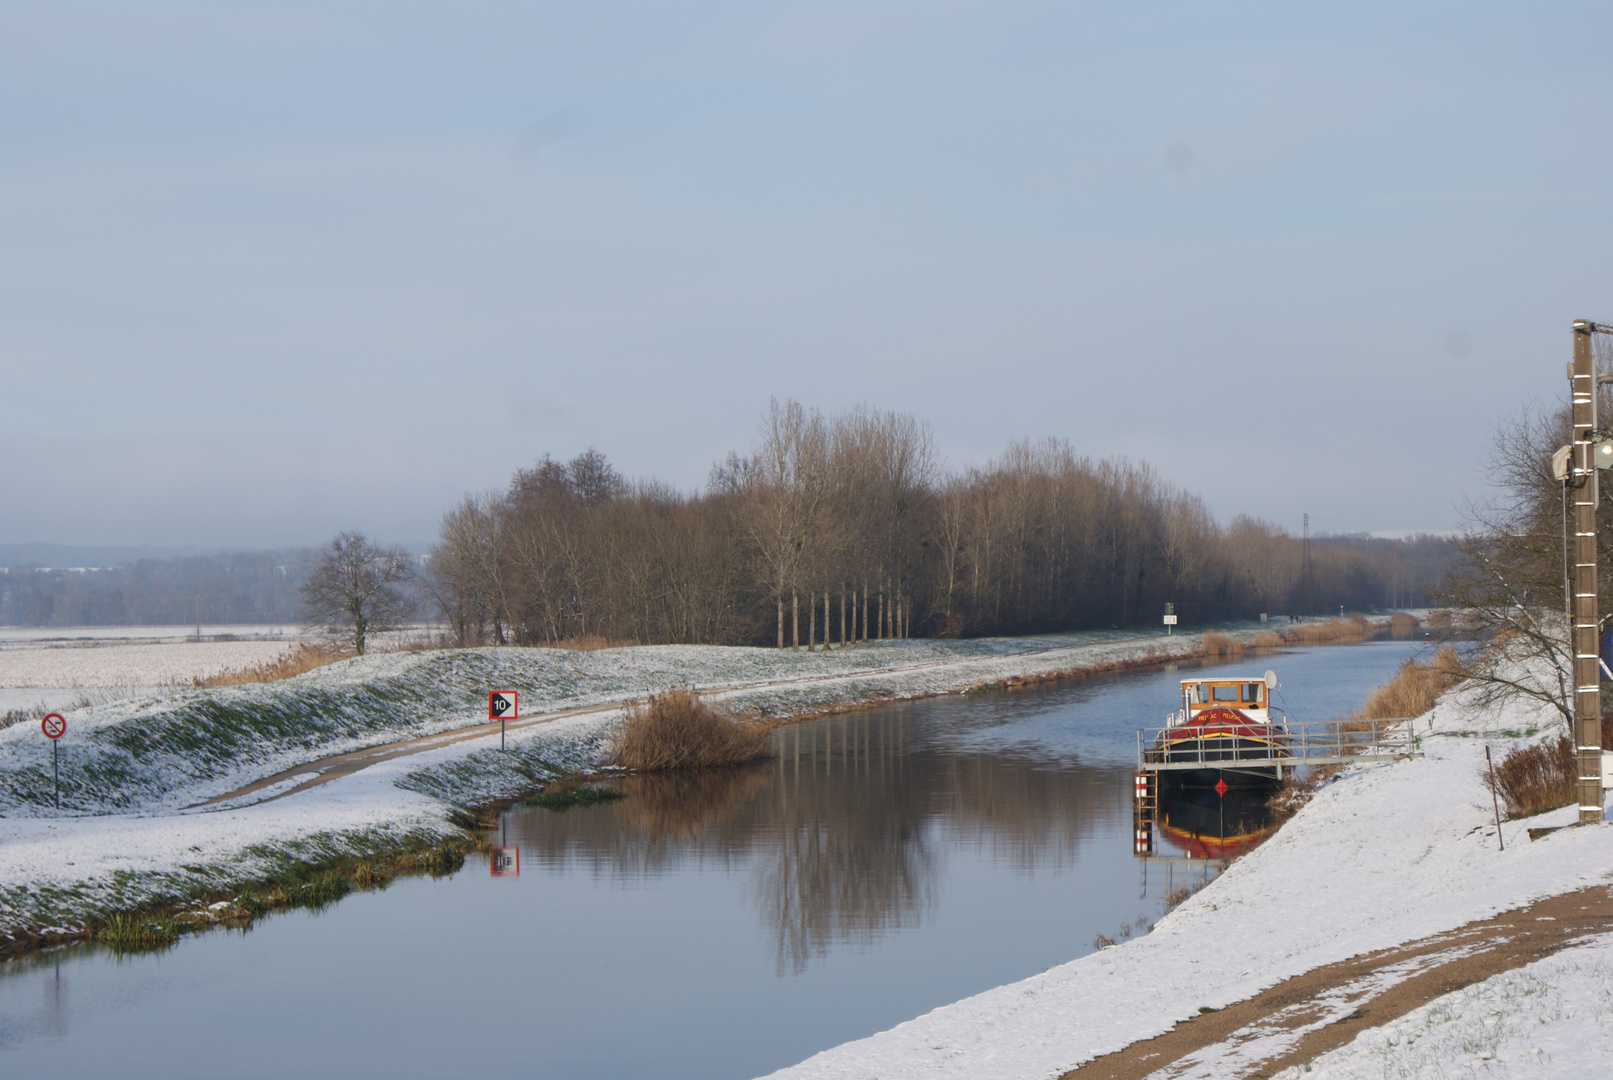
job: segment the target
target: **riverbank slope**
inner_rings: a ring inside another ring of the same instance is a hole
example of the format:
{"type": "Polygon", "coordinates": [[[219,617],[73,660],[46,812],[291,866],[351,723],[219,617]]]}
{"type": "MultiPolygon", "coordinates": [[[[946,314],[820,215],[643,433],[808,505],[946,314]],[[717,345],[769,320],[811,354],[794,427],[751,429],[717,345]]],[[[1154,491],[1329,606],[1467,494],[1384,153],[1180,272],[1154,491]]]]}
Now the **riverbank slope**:
{"type": "MultiPolygon", "coordinates": [[[[1499,714],[1474,709],[1458,688],[1415,724],[1425,756],[1403,762],[1352,767],[1333,779],[1270,841],[1246,856],[1140,938],[942,1008],[885,1032],[827,1051],[772,1076],[782,1078],[969,1077],[973,1080],[1051,1078],[1331,964],[1420,941],[1540,900],[1613,881],[1613,827],[1604,824],[1562,829],[1531,843],[1528,829],[1571,824],[1578,815],[1573,807],[1501,825],[1502,851],[1481,774],[1487,742],[1498,751],[1558,724],[1555,714],[1519,704],[1499,714]]],[[[1543,1044],[1558,1048],[1554,1067],[1605,1061],[1613,1045],[1613,968],[1606,937],[1590,936],[1577,971],[1599,980],[1588,992],[1593,1015],[1562,1005],[1563,994],[1527,994],[1528,983],[1561,976],[1559,957],[1485,982],[1466,996],[1364,1031],[1356,1041],[1309,1066],[1334,1069],[1329,1075],[1395,1075],[1418,1031],[1471,1032],[1474,1012],[1504,999],[1523,1017],[1509,1072],[1500,1070],[1498,1038],[1467,1042],[1491,1048],[1467,1058],[1496,1075],[1534,1075],[1553,1066],[1552,1054],[1534,1055],[1543,1044]],[[1572,1028],[1576,1038],[1550,1038],[1572,1028]]],[[[1263,1031],[1263,1043],[1229,1037],[1222,1049],[1176,1063],[1161,1055],[1159,1077],[1262,1075],[1260,1067],[1298,1044],[1304,1023],[1287,1032],[1263,1031]]],[[[1465,1067],[1460,1053],[1440,1059],[1451,1076],[1465,1067]]],[[[1361,1019],[1348,1008],[1306,1022],[1361,1019]]],[[[1415,964],[1382,978],[1409,977],[1415,964]]]]}

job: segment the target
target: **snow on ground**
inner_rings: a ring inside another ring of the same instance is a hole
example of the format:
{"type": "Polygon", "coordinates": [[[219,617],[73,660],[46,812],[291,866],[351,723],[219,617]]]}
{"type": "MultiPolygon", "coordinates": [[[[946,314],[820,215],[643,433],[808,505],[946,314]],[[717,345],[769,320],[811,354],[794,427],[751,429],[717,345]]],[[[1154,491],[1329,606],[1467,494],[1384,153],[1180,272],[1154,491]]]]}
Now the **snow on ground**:
{"type": "MultiPolygon", "coordinates": [[[[194,640],[196,629],[194,624],[175,626],[20,627],[0,625],[0,650],[130,642],[161,643],[181,643],[194,640]]],[[[202,638],[228,637],[243,640],[257,640],[279,638],[296,639],[306,632],[304,627],[297,625],[256,624],[222,625],[202,624],[202,638]]]]}
{"type": "Polygon", "coordinates": [[[0,649],[0,688],[17,689],[52,688],[120,688],[183,684],[270,661],[294,648],[296,641],[205,641],[200,643],[102,644],[91,647],[0,649]]]}
{"type": "Polygon", "coordinates": [[[1505,972],[1442,997],[1387,1024],[1362,1032],[1351,1043],[1275,1075],[1279,1080],[1385,1080],[1390,1078],[1552,1080],[1565,1076],[1604,1076],[1613,1060],[1613,934],[1597,937],[1521,968],[1505,972]]]}
{"type": "Polygon", "coordinates": [[[1498,851],[1489,796],[1480,779],[1486,741],[1505,748],[1509,732],[1542,730],[1557,722],[1553,713],[1521,705],[1484,717],[1453,695],[1416,723],[1424,758],[1352,767],[1329,784],[1282,830],[1157,924],[1152,934],[939,1009],[874,1036],[826,1051],[772,1076],[783,1078],[967,1077],[973,1079],[1055,1077],[1080,1063],[1162,1033],[1206,1007],[1221,1008],[1318,966],[1434,934],[1549,896],[1613,878],[1613,828],[1605,824],[1565,830],[1531,844],[1527,827],[1570,824],[1578,815],[1574,807],[1503,825],[1506,851],[1498,851]]]}
{"type": "Polygon", "coordinates": [[[329,852],[376,848],[386,834],[442,828],[449,809],[520,792],[564,772],[593,768],[623,702],[670,685],[687,684],[763,715],[795,714],[856,703],[959,691],[981,683],[1114,662],[1189,653],[1198,639],[1096,632],[1034,639],[875,642],[833,652],[661,645],[583,653],[546,649],[490,649],[368,655],[272,684],[180,689],[73,711],[60,746],[62,813],[54,811],[51,747],[33,724],[0,730],[0,934],[11,936],[49,926],[78,926],[101,911],[180,894],[199,879],[220,886],[249,879],[271,845],[329,852]],[[491,738],[470,740],[393,760],[277,800],[205,813],[184,809],[266,776],[335,754],[484,724],[487,690],[518,690],[522,716],[565,710],[584,712],[512,731],[510,753],[500,753],[491,738]]]}

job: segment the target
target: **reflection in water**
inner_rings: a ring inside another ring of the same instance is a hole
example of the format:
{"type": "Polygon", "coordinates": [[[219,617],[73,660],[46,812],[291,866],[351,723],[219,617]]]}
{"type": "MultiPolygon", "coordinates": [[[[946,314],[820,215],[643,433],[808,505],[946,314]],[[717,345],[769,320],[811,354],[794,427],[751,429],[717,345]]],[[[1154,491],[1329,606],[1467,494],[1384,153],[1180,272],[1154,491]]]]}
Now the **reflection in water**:
{"type": "Polygon", "coordinates": [[[1222,859],[1241,854],[1255,847],[1274,830],[1274,816],[1263,797],[1265,791],[1231,788],[1223,797],[1210,788],[1183,786],[1174,789],[1162,802],[1160,832],[1165,849],[1193,858],[1222,859]]]}
{"type": "Polygon", "coordinates": [[[66,995],[58,956],[53,965],[53,971],[44,981],[45,1008],[44,1013],[44,1033],[49,1036],[58,1037],[66,1035],[66,995]]]}
{"type": "Polygon", "coordinates": [[[774,759],[743,768],[625,777],[616,782],[630,797],[617,803],[563,812],[518,807],[507,815],[508,834],[522,846],[523,861],[558,871],[589,867],[594,874],[623,879],[673,872],[691,863],[749,868],[754,907],[774,942],[777,971],[799,973],[838,944],[870,948],[887,934],[918,928],[935,910],[945,849],[969,846],[1022,873],[1074,867],[1082,841],[1120,812],[1118,770],[1065,763],[1055,767],[983,748],[956,749],[938,732],[932,703],[924,728],[913,708],[891,707],[789,726],[774,734],[774,759]]]}

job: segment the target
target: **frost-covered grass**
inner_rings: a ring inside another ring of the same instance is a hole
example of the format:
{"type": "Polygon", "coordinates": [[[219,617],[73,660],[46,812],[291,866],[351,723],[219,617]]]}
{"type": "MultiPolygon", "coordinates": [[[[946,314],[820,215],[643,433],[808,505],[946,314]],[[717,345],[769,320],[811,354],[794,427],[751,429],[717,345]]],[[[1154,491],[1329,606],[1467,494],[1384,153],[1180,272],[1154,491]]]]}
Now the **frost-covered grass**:
{"type": "MultiPolygon", "coordinates": [[[[1056,667],[1146,657],[1161,639],[1117,640],[1118,635],[1073,635],[1068,637],[956,642],[888,641],[824,653],[692,646],[642,647],[584,653],[547,649],[481,649],[369,655],[275,683],[175,690],[72,712],[60,756],[62,808],[69,813],[168,812],[220,795],[255,779],[320,757],[485,722],[486,693],[493,689],[518,691],[524,714],[624,702],[679,683],[720,693],[738,707],[760,715],[788,714],[963,688],[981,679],[1013,677],[1056,667]]],[[[0,816],[54,813],[51,749],[37,731],[20,726],[0,733],[0,816]]]]}
{"type": "Polygon", "coordinates": [[[139,687],[185,683],[270,661],[294,648],[295,641],[258,641],[113,644],[90,647],[12,648],[0,650],[0,687],[13,689],[139,687]]]}

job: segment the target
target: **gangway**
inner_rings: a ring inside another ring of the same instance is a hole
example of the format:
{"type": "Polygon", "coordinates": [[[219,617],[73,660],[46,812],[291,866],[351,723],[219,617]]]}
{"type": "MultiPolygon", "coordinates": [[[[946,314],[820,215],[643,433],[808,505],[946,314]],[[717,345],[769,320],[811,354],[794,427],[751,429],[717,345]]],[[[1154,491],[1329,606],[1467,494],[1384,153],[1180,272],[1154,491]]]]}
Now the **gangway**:
{"type": "Polygon", "coordinates": [[[1134,852],[1141,857],[1154,857],[1155,827],[1159,819],[1161,773],[1166,771],[1215,769],[1226,772],[1258,771],[1282,780],[1286,771],[1299,766],[1322,766],[1400,760],[1421,755],[1420,747],[1411,718],[1387,718],[1368,720],[1307,721],[1270,726],[1270,742],[1241,741],[1234,749],[1213,739],[1177,741],[1170,749],[1170,761],[1163,750],[1172,732],[1181,733],[1180,725],[1137,729],[1137,768],[1134,774],[1134,852]]]}
{"type": "Polygon", "coordinates": [[[1420,755],[1419,743],[1409,717],[1366,720],[1310,721],[1271,726],[1277,738],[1268,744],[1244,745],[1232,752],[1214,746],[1212,740],[1199,740],[1197,747],[1179,744],[1172,748],[1170,761],[1165,760],[1161,747],[1171,733],[1181,730],[1171,726],[1137,729],[1137,772],[1214,768],[1229,770],[1275,768],[1278,779],[1291,767],[1397,760],[1420,755]]]}

